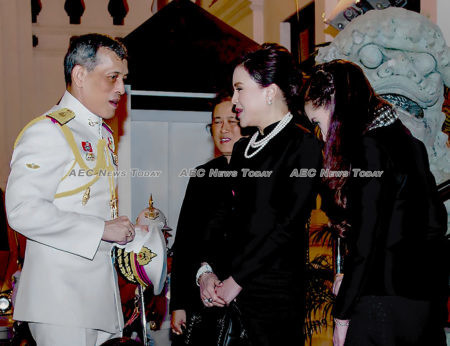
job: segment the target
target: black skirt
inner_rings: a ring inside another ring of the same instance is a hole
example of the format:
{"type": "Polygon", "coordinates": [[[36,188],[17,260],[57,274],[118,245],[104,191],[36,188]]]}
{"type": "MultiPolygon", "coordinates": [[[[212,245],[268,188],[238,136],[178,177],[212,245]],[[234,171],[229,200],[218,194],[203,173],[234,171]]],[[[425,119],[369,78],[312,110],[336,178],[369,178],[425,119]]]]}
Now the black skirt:
{"type": "Polygon", "coordinates": [[[248,336],[252,346],[304,346],[304,332],[303,334],[305,297],[303,283],[301,280],[292,280],[293,275],[285,275],[273,272],[261,274],[239,294],[237,300],[242,313],[242,317],[248,332],[248,336]]]}
{"type": "Polygon", "coordinates": [[[368,346],[372,345],[389,346],[446,346],[445,333],[441,322],[440,313],[435,307],[438,305],[428,301],[414,300],[403,297],[395,296],[363,296],[356,305],[351,316],[351,321],[347,334],[345,344],[347,346],[368,346]]]}

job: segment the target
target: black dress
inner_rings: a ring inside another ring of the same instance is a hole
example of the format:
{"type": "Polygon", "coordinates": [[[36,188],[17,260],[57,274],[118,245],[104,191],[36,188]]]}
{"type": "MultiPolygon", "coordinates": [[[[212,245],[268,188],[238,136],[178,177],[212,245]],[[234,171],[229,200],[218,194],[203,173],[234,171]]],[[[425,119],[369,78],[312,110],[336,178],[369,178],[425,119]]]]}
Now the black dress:
{"type": "Polygon", "coordinates": [[[411,136],[398,119],[394,124],[368,131],[353,152],[351,177],[348,182],[348,208],[347,215],[352,226],[348,239],[350,252],[344,263],[344,278],[335,304],[334,317],[351,320],[346,339],[346,345],[445,345],[444,331],[446,291],[449,260],[445,235],[447,224],[447,216],[445,208],[438,196],[434,178],[430,171],[426,150],[423,143],[411,136]],[[361,177],[362,172],[378,172],[375,177],[361,177]]]}
{"type": "MultiPolygon", "coordinates": [[[[210,312],[210,317],[203,318],[212,322],[211,326],[204,326],[204,333],[212,332],[208,334],[203,334],[201,341],[193,341],[195,345],[214,345],[215,337],[215,324],[217,308],[205,308],[201,301],[199,288],[196,284],[196,273],[203,261],[208,262],[219,277],[224,278],[229,274],[229,267],[230,261],[227,255],[228,248],[227,241],[227,214],[220,218],[214,219],[212,215],[218,216],[218,209],[223,210],[229,206],[232,193],[227,177],[223,177],[224,173],[228,168],[228,163],[225,157],[221,156],[206,163],[196,168],[196,176],[190,178],[180,212],[173,249],[173,261],[171,273],[171,288],[170,311],[182,309],[186,311],[188,320],[195,313],[202,311],[202,314],[210,312]]],[[[183,345],[185,335],[178,337],[174,335],[173,345],[183,345]]]]}
{"type": "MultiPolygon", "coordinates": [[[[243,156],[249,141],[248,137],[235,143],[230,166],[239,176],[231,181],[234,194],[232,217],[233,224],[231,236],[233,246],[229,250],[229,257],[232,262],[231,276],[243,288],[237,299],[247,325],[249,337],[253,345],[261,346],[266,345],[304,345],[303,333],[305,296],[304,292],[305,238],[305,226],[315,202],[317,192],[318,174],[302,174],[314,170],[318,173],[321,162],[321,145],[311,134],[306,133],[291,121],[284,129],[268,142],[264,148],[250,159],[243,156]]],[[[266,135],[276,127],[276,122],[264,130],[266,135]]]]}

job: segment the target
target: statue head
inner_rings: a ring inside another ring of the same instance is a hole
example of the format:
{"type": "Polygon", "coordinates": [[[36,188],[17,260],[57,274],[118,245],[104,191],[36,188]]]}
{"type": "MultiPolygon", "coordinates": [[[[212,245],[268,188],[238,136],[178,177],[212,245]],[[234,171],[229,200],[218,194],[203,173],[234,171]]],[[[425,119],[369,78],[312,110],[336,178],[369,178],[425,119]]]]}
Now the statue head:
{"type": "Polygon", "coordinates": [[[375,91],[396,106],[401,120],[415,136],[424,142],[428,151],[433,172],[439,182],[450,178],[449,151],[445,145],[446,137],[440,130],[445,117],[442,111],[444,96],[444,85],[450,85],[450,51],[439,28],[425,17],[415,12],[399,8],[391,7],[383,10],[371,10],[353,20],[340,32],[329,46],[320,49],[316,61],[320,63],[338,59],[348,60],[360,65],[375,91]]]}

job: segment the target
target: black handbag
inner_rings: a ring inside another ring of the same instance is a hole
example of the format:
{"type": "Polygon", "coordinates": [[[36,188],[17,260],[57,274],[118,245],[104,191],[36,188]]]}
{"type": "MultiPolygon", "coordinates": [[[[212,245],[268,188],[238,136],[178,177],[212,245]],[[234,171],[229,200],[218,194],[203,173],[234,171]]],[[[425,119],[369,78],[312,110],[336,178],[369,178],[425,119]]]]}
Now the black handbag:
{"type": "Polygon", "coordinates": [[[250,344],[248,337],[246,328],[245,328],[241,313],[237,303],[234,301],[229,304],[222,318],[218,319],[217,330],[217,346],[249,346],[250,344]]]}
{"type": "Polygon", "coordinates": [[[241,312],[236,302],[232,302],[229,306],[221,308],[205,308],[198,312],[193,312],[188,318],[185,329],[183,334],[184,338],[184,345],[197,346],[251,346],[248,337],[244,324],[242,320],[241,312]]]}

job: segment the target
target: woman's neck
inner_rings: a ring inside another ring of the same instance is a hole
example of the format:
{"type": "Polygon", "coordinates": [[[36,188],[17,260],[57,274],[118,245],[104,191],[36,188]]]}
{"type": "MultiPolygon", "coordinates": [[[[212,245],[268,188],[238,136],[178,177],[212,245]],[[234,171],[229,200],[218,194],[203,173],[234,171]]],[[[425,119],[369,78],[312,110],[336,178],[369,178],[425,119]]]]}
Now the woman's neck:
{"type": "Polygon", "coordinates": [[[286,116],[289,112],[289,111],[286,106],[286,108],[284,112],[282,112],[282,111],[274,113],[268,116],[262,124],[258,125],[258,129],[261,135],[264,135],[265,131],[266,128],[271,125],[277,122],[278,122],[286,116]]]}
{"type": "Polygon", "coordinates": [[[226,153],[228,154],[224,154],[222,155],[226,158],[228,165],[230,163],[231,157],[231,153],[226,153]]]}

